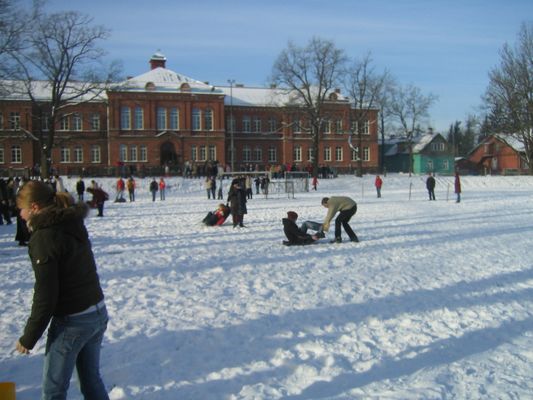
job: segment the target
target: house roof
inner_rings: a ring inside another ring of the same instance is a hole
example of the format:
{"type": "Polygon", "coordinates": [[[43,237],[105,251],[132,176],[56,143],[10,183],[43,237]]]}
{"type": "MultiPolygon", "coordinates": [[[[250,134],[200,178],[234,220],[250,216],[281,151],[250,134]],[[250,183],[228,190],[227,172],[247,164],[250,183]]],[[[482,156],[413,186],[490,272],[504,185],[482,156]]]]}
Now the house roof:
{"type": "MultiPolygon", "coordinates": [[[[385,154],[387,156],[392,156],[398,154],[406,154],[410,151],[407,146],[400,146],[401,144],[408,143],[408,137],[396,137],[387,139],[385,143],[389,147],[385,154]]],[[[421,152],[431,143],[439,136],[445,140],[443,136],[439,133],[429,133],[419,136],[413,138],[413,155],[421,152]]]]}
{"type": "MultiPolygon", "coordinates": [[[[30,99],[25,81],[3,80],[0,84],[1,87],[5,89],[5,93],[2,93],[2,99],[6,100],[21,101],[29,101],[30,99]]],[[[50,82],[42,80],[31,81],[30,88],[31,92],[36,101],[50,101],[52,88],[51,87],[50,82]]],[[[76,101],[84,102],[87,101],[103,101],[107,99],[107,95],[104,89],[104,85],[98,88],[98,85],[90,84],[92,86],[96,88],[80,97],[76,97],[76,101]]],[[[79,82],[70,82],[64,93],[63,98],[69,98],[74,96],[81,91],[84,91],[89,83],[79,82]]]]}

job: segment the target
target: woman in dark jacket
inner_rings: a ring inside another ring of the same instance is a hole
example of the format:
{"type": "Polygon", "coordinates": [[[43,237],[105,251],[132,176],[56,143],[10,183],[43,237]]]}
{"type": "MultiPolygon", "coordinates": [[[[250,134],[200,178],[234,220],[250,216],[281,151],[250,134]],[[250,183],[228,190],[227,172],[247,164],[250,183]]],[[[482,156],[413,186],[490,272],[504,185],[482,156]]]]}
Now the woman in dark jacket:
{"type": "Polygon", "coordinates": [[[244,214],[247,214],[247,210],[246,203],[247,202],[245,189],[242,184],[238,179],[234,179],[229,190],[227,202],[229,203],[232,217],[233,219],[233,225],[234,229],[237,225],[244,228],[243,221],[244,214]]]}
{"type": "Polygon", "coordinates": [[[22,335],[16,344],[16,349],[23,354],[28,354],[42,335],[50,322],[46,347],[43,376],[42,399],[65,398],[74,366],[77,369],[81,391],[86,399],[109,399],[99,372],[100,346],[107,326],[108,318],[90,241],[84,223],[89,208],[83,203],[75,204],[73,198],[66,192],[54,193],[50,186],[45,183],[37,181],[29,181],[20,191],[17,197],[17,205],[32,234],[29,243],[29,254],[35,276],[35,281],[32,308],[22,335]]]}

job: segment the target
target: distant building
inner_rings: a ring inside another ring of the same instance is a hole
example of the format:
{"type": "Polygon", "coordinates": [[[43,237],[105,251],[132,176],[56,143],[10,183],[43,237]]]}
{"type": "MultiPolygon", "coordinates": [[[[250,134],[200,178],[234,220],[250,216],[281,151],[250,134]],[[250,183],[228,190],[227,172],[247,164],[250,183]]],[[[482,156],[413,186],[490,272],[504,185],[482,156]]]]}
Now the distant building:
{"type": "MultiPolygon", "coordinates": [[[[217,163],[227,170],[233,160],[235,170],[252,170],[263,171],[275,166],[308,171],[314,157],[318,157],[320,166],[326,166],[339,172],[352,172],[357,168],[358,156],[362,158],[364,172],[374,172],[378,169],[377,110],[372,110],[364,127],[361,144],[361,149],[354,150],[350,141],[350,132],[355,130],[355,116],[357,112],[348,98],[342,95],[338,89],[329,94],[326,106],[326,115],[318,154],[313,154],[311,137],[305,116],[299,108],[287,106],[290,95],[287,91],[276,87],[252,88],[237,84],[229,86],[216,86],[184,76],[166,68],[166,57],[158,52],[151,57],[149,71],[112,87],[98,99],[89,103],[74,104],[66,109],[56,128],[56,138],[51,161],[54,172],[69,175],[87,174],[98,175],[160,174],[165,169],[175,174],[182,174],[187,167],[193,169],[200,175],[217,163]]],[[[20,174],[39,169],[39,155],[35,134],[44,118],[40,118],[28,98],[13,98],[0,95],[0,175],[20,174]]]]}
{"type": "Polygon", "coordinates": [[[471,170],[470,172],[482,174],[498,174],[502,175],[515,174],[528,174],[524,145],[511,135],[497,134],[488,136],[473,149],[466,158],[466,161],[463,168],[471,170]]]}
{"type": "Polygon", "coordinates": [[[406,137],[396,138],[390,138],[385,141],[384,158],[384,165],[387,172],[409,172],[409,146],[412,145],[412,172],[416,174],[436,173],[445,174],[452,174],[454,171],[454,159],[452,150],[446,139],[439,133],[428,132],[427,134],[414,137],[411,145],[406,137]]]}

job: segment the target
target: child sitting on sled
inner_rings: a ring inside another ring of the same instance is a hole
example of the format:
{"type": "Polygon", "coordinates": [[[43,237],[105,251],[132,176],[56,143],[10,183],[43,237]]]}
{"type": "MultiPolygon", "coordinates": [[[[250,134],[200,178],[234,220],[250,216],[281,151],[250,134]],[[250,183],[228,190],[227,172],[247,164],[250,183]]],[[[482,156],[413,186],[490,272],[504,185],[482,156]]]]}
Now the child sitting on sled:
{"type": "Polygon", "coordinates": [[[217,226],[222,225],[230,214],[230,208],[222,203],[218,205],[216,210],[212,212],[210,211],[202,221],[205,225],[210,226],[217,226]]]}

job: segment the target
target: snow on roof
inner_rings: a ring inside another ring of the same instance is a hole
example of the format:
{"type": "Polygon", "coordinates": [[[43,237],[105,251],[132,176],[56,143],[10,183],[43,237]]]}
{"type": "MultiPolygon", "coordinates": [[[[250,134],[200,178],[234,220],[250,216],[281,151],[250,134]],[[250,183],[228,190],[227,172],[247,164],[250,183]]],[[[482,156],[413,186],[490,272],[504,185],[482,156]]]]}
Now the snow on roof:
{"type": "Polygon", "coordinates": [[[495,137],[496,137],[500,140],[506,143],[516,151],[519,152],[524,152],[525,148],[524,143],[515,136],[510,134],[496,134],[495,137]]]}
{"type": "Polygon", "coordinates": [[[441,134],[437,133],[429,133],[422,136],[418,139],[418,142],[416,137],[414,138],[414,142],[416,143],[413,148],[413,153],[419,153],[438,136],[441,134]]]}
{"type": "MultiPolygon", "coordinates": [[[[29,101],[28,91],[25,85],[26,81],[11,81],[5,80],[0,83],[3,92],[2,95],[2,99],[6,100],[23,101],[29,101]]],[[[46,81],[33,81],[31,84],[31,92],[36,101],[50,101],[52,92],[52,88],[50,82],[46,81]]],[[[80,102],[93,101],[103,101],[107,99],[107,95],[104,89],[104,85],[101,88],[91,91],[80,97],[76,97],[76,101],[80,102]]],[[[86,90],[88,83],[78,82],[70,82],[63,95],[63,99],[67,99],[74,96],[81,91],[86,90]]]]}
{"type": "Polygon", "coordinates": [[[151,90],[158,91],[181,91],[184,87],[181,85],[188,84],[187,89],[193,92],[200,92],[221,94],[214,86],[213,86],[186,76],[165,68],[157,67],[143,74],[129,79],[114,87],[115,90],[140,91],[145,91],[153,84],[151,90]]]}
{"type": "MultiPolygon", "coordinates": [[[[227,86],[221,87],[216,87],[219,89],[226,95],[225,100],[225,106],[251,106],[274,107],[286,106],[289,103],[297,103],[299,102],[296,94],[288,89],[273,87],[246,87],[242,85],[237,85],[232,87],[227,86]]],[[[336,92],[337,101],[347,101],[348,99],[344,96],[336,92]]]]}

